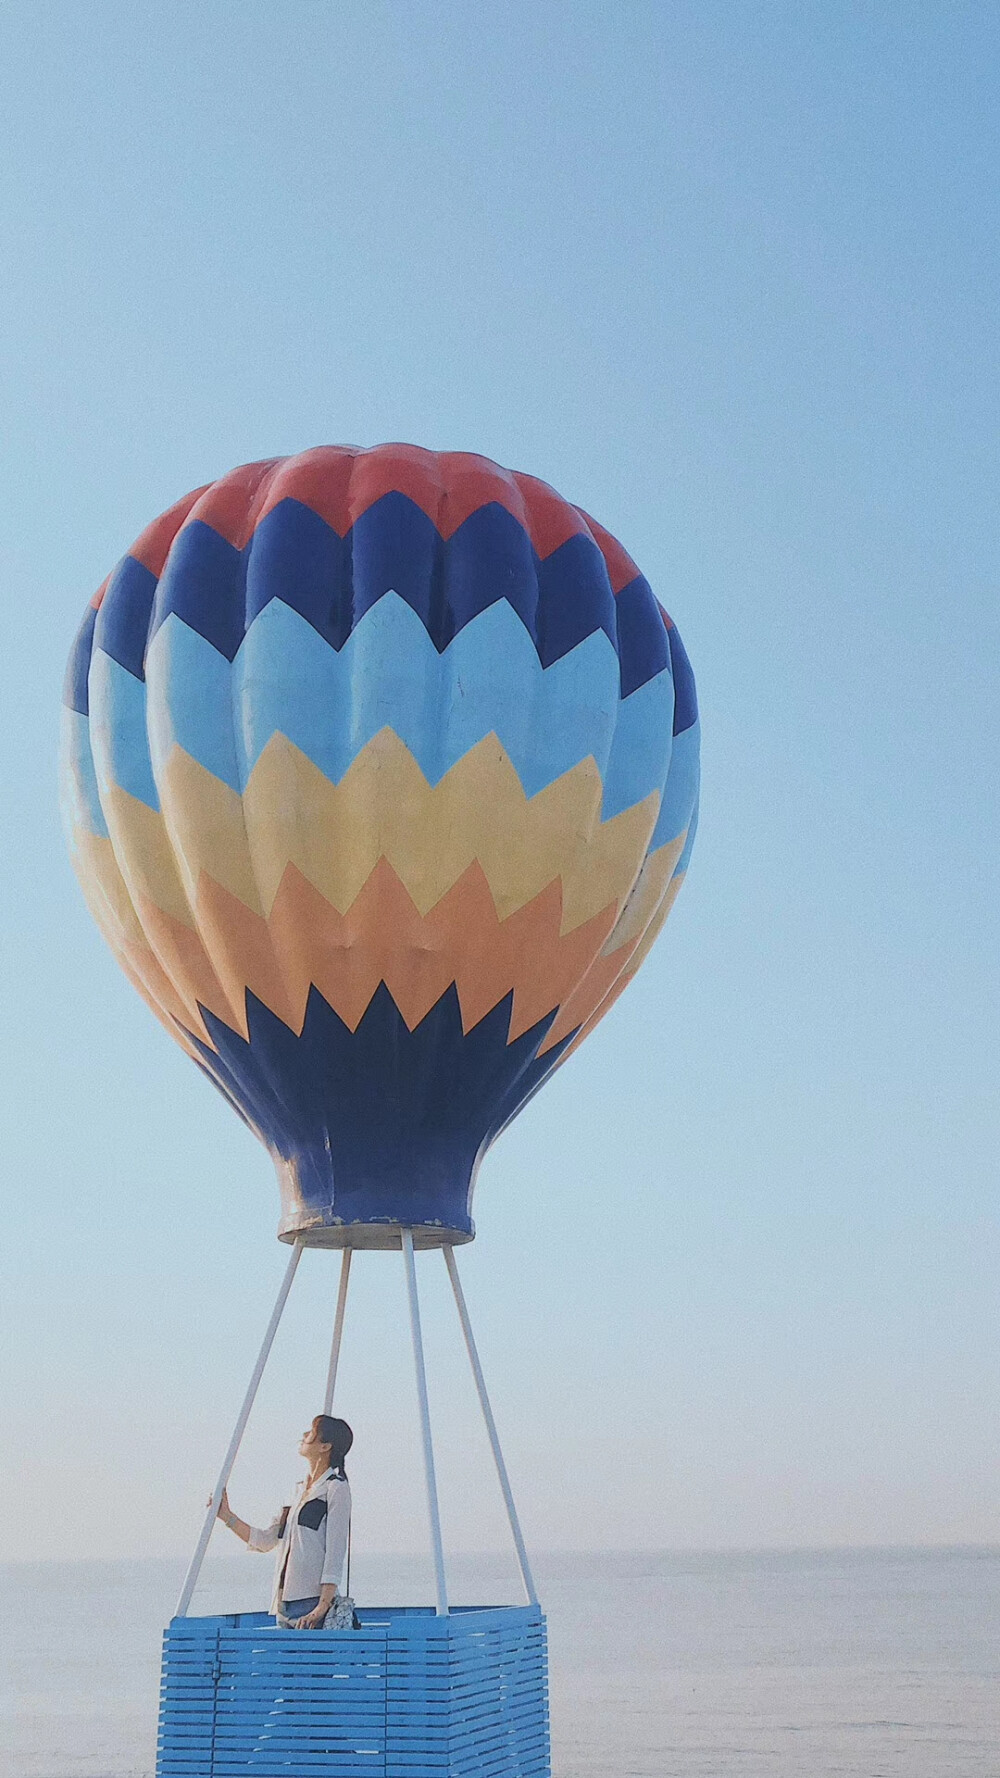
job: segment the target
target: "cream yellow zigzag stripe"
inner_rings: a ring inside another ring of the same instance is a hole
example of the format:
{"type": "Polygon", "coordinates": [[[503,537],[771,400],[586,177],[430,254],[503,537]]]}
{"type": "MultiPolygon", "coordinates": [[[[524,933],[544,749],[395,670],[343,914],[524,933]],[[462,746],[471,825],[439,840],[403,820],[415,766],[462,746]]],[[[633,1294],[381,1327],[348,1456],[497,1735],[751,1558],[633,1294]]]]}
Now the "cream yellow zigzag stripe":
{"type": "Polygon", "coordinates": [[[78,826],[71,831],[70,840],[71,859],[89,910],[103,937],[117,957],[122,957],[128,944],[146,946],[147,941],[116,860],[111,840],[91,833],[78,826]]]}
{"type": "Polygon", "coordinates": [[[602,951],[604,957],[640,938],[653,918],[662,899],[667,893],[674,870],[683,850],[687,835],[687,829],[679,837],[648,855],[602,951]]]}
{"type": "Polygon", "coordinates": [[[112,786],[102,790],[102,803],[117,863],[133,903],[137,905],[143,896],[183,925],[194,927],[192,908],[197,883],[189,881],[183,869],[183,853],[177,842],[178,836],[167,828],[162,814],[118,787],[112,786]]]}
{"type": "Polygon", "coordinates": [[[242,798],[179,748],[174,748],[158,775],[163,816],[116,790],[112,830],[119,859],[136,849],[135,876],[152,900],[189,925],[199,876],[204,871],[255,912],[268,915],[287,865],[293,864],[342,915],[350,908],[380,857],[388,860],[422,913],[428,913],[475,859],[484,871],[501,919],[517,911],[557,878],[563,880],[563,934],[630,895],[658,816],[656,793],[602,824],[602,781],[595,761],[585,760],[530,799],[496,735],[487,736],[432,787],[404,743],[388,728],[368,743],[336,786],[282,734],[272,737],[255,767],[242,798]]]}
{"type": "Polygon", "coordinates": [[[208,1038],[196,1004],[178,990],[151,947],[119,867],[110,838],[100,836],[78,826],[70,831],[69,840],[72,863],[90,912],[120,967],[171,1035],[196,1060],[197,1052],[177,1023],[177,1017],[183,1017],[201,1037],[208,1038]]]}

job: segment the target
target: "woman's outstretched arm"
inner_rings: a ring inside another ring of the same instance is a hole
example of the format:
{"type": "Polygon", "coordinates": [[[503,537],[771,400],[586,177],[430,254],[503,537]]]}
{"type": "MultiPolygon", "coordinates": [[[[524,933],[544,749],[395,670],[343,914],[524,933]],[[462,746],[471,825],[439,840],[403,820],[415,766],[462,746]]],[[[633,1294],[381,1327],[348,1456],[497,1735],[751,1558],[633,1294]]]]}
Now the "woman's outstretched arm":
{"type": "Polygon", "coordinates": [[[232,1512],[228,1499],[228,1492],[224,1488],[218,1510],[218,1518],[245,1543],[249,1543],[251,1527],[232,1512]]]}
{"type": "Polygon", "coordinates": [[[224,1488],[218,1511],[218,1518],[252,1549],[258,1552],[266,1552],[275,1548],[281,1539],[285,1514],[279,1515],[267,1529],[254,1528],[233,1513],[229,1505],[227,1492],[224,1488]]]}

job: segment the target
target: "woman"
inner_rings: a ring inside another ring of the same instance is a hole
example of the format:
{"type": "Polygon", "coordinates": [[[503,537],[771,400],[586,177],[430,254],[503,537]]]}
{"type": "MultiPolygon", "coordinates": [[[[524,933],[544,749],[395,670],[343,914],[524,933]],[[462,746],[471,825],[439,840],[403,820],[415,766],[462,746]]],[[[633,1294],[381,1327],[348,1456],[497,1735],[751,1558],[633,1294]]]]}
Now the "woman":
{"type": "Polygon", "coordinates": [[[251,1550],[264,1552],[278,1548],[271,1612],[288,1627],[304,1630],[321,1629],[340,1586],[351,1516],[351,1496],[343,1462],[353,1443],[353,1432],[344,1420],[323,1414],[316,1416],[299,1444],[299,1452],[309,1462],[309,1473],[290,1508],[286,1506],[266,1530],[252,1527],[232,1513],[224,1490],[218,1516],[251,1550]]]}

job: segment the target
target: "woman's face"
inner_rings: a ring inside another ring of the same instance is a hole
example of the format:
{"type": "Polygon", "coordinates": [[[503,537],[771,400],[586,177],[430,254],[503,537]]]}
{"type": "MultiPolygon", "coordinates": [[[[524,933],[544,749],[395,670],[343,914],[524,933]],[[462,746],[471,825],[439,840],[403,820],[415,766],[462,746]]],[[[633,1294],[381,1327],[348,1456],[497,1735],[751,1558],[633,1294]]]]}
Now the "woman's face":
{"type": "Polygon", "coordinates": [[[329,1457],[331,1446],[322,1444],[319,1440],[315,1429],[311,1426],[303,1433],[299,1448],[299,1454],[310,1461],[320,1457],[329,1457]]]}

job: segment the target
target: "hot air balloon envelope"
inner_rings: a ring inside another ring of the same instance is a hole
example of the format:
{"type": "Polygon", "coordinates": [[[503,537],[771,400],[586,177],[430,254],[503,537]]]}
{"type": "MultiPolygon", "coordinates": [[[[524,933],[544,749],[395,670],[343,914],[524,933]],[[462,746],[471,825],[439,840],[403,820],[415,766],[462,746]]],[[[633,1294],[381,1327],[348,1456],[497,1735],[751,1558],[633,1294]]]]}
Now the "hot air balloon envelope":
{"type": "Polygon", "coordinates": [[[244,467],[183,499],[146,530],[93,599],[72,651],[67,678],[62,783],[73,860],[93,914],[130,980],[274,1156],[282,1194],[281,1237],[320,1245],[397,1246],[402,1225],[424,1246],[470,1239],[472,1186],[484,1151],[634,976],[665,917],[687,865],[698,805],[698,728],[693,678],[677,632],[633,563],[611,535],[544,484],[475,456],[388,446],[362,451],[334,446],[244,467]]]}

